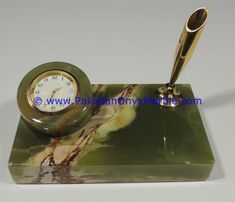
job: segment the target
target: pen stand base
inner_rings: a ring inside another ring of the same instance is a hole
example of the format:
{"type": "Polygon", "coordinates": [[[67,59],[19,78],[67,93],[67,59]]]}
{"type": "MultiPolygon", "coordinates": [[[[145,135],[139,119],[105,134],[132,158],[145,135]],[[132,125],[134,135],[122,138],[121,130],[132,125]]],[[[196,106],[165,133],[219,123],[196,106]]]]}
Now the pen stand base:
{"type": "MultiPolygon", "coordinates": [[[[102,85],[93,85],[93,96],[96,98],[108,97],[113,99],[108,103],[102,105],[95,110],[94,115],[86,125],[71,135],[58,138],[53,138],[47,137],[32,129],[26,124],[22,118],[20,119],[8,166],[13,179],[16,183],[31,184],[65,184],[88,183],[145,182],[172,181],[193,181],[206,180],[210,174],[214,163],[214,159],[200,115],[196,104],[188,104],[180,105],[172,109],[162,107],[156,103],[150,103],[152,98],[156,97],[155,92],[162,84],[139,84],[135,85],[107,84],[102,85]],[[140,99],[136,104],[130,100],[136,100],[136,97],[140,99]],[[112,103],[120,97],[119,104],[112,103]],[[122,102],[123,98],[129,100],[127,104],[122,102]]],[[[177,87],[184,96],[191,99],[195,98],[189,84],[178,84],[177,87]]]]}

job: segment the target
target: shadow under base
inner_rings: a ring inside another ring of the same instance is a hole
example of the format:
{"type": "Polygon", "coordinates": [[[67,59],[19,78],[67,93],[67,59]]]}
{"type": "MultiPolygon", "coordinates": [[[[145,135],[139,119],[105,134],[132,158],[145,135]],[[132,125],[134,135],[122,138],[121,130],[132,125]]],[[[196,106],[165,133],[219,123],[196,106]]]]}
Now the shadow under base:
{"type": "MultiPolygon", "coordinates": [[[[123,182],[147,182],[170,181],[193,181],[206,180],[209,176],[214,163],[214,159],[200,115],[196,104],[178,106],[174,109],[161,108],[158,104],[146,104],[140,103],[134,106],[126,105],[102,105],[97,112],[85,126],[73,134],[59,138],[50,138],[31,128],[26,124],[22,118],[20,119],[8,165],[12,177],[16,183],[32,184],[51,184],[94,183],[123,182]]],[[[139,84],[135,85],[107,84],[103,85],[93,85],[93,95],[96,97],[116,97],[120,96],[131,99],[148,97],[156,97],[155,92],[162,84],[139,84]]],[[[194,98],[190,85],[186,84],[177,84],[177,88],[183,93],[184,97],[190,98],[194,98]]]]}

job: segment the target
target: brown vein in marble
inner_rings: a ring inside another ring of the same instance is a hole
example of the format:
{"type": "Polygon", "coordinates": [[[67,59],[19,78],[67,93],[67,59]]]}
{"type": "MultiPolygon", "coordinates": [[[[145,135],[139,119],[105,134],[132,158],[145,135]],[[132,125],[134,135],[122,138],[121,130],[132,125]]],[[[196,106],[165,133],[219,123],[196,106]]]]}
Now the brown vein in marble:
{"type": "MultiPolygon", "coordinates": [[[[123,105],[111,105],[107,106],[103,104],[91,119],[82,129],[77,132],[77,138],[74,144],[65,146],[65,151],[67,148],[67,152],[64,158],[59,162],[56,160],[56,156],[57,150],[61,149],[62,145],[60,145],[60,139],[55,139],[51,146],[52,150],[50,154],[45,157],[42,161],[40,165],[38,176],[32,183],[42,183],[42,181],[48,183],[82,183],[83,181],[82,177],[73,177],[71,174],[71,167],[74,160],[85,147],[86,145],[90,143],[96,134],[97,130],[104,124],[111,119],[115,117],[118,113],[122,111],[124,107],[123,105]],[[110,115],[107,113],[113,110],[113,113],[110,115]]],[[[129,85],[120,92],[120,93],[115,96],[117,98],[121,97],[125,98],[129,98],[134,89],[135,85],[129,85]]],[[[102,87],[98,87],[97,90],[99,91],[102,87]]]]}
{"type": "Polygon", "coordinates": [[[103,91],[104,87],[104,84],[98,84],[95,90],[96,91],[94,91],[92,96],[95,98],[97,98],[99,94],[103,91]]]}

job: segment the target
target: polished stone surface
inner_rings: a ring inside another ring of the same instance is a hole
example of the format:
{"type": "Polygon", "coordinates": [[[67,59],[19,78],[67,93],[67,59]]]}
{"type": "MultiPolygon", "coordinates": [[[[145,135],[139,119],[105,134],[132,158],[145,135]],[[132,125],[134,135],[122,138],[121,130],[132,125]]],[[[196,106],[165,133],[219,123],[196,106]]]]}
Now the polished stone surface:
{"type": "MultiPolygon", "coordinates": [[[[206,180],[209,176],[214,163],[214,159],[200,115],[197,105],[182,105],[172,110],[160,107],[159,105],[147,104],[148,105],[140,104],[138,106],[124,105],[103,105],[99,108],[97,108],[92,118],[86,125],[76,132],[68,136],[57,139],[47,137],[27,126],[21,118],[20,120],[9,162],[9,169],[13,178],[16,183],[88,183],[111,182],[144,182],[167,181],[191,181],[206,180]]],[[[96,97],[104,97],[119,98],[117,97],[132,98],[155,97],[155,91],[162,85],[158,84],[141,84],[137,85],[93,85],[93,95],[96,97]]],[[[194,98],[190,85],[185,84],[181,84],[176,87],[183,93],[185,97],[194,98]]]]}

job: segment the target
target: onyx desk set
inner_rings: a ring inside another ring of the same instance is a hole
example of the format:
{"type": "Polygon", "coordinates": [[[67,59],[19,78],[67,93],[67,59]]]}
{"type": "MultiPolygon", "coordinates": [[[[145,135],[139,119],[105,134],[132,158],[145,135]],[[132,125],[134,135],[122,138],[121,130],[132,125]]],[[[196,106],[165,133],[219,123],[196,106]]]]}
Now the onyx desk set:
{"type": "Polygon", "coordinates": [[[76,66],[62,62],[51,62],[38,66],[25,75],[18,88],[17,99],[21,116],[13,145],[8,165],[12,177],[15,182],[21,184],[43,184],[90,183],[123,182],[148,182],[171,181],[194,181],[205,180],[209,177],[214,163],[214,159],[197,105],[182,105],[181,100],[186,97],[195,98],[189,84],[175,84],[180,73],[190,59],[207,19],[208,13],[207,8],[199,8],[192,13],[187,20],[177,47],[170,82],[164,85],[160,84],[90,84],[89,80],[85,73],[76,66]],[[57,98],[68,97],[74,100],[77,95],[82,98],[93,97],[118,98],[157,97],[178,101],[160,102],[158,106],[149,104],[133,106],[127,105],[82,105],[64,104],[50,105],[45,102],[45,98],[57,98]]]}

